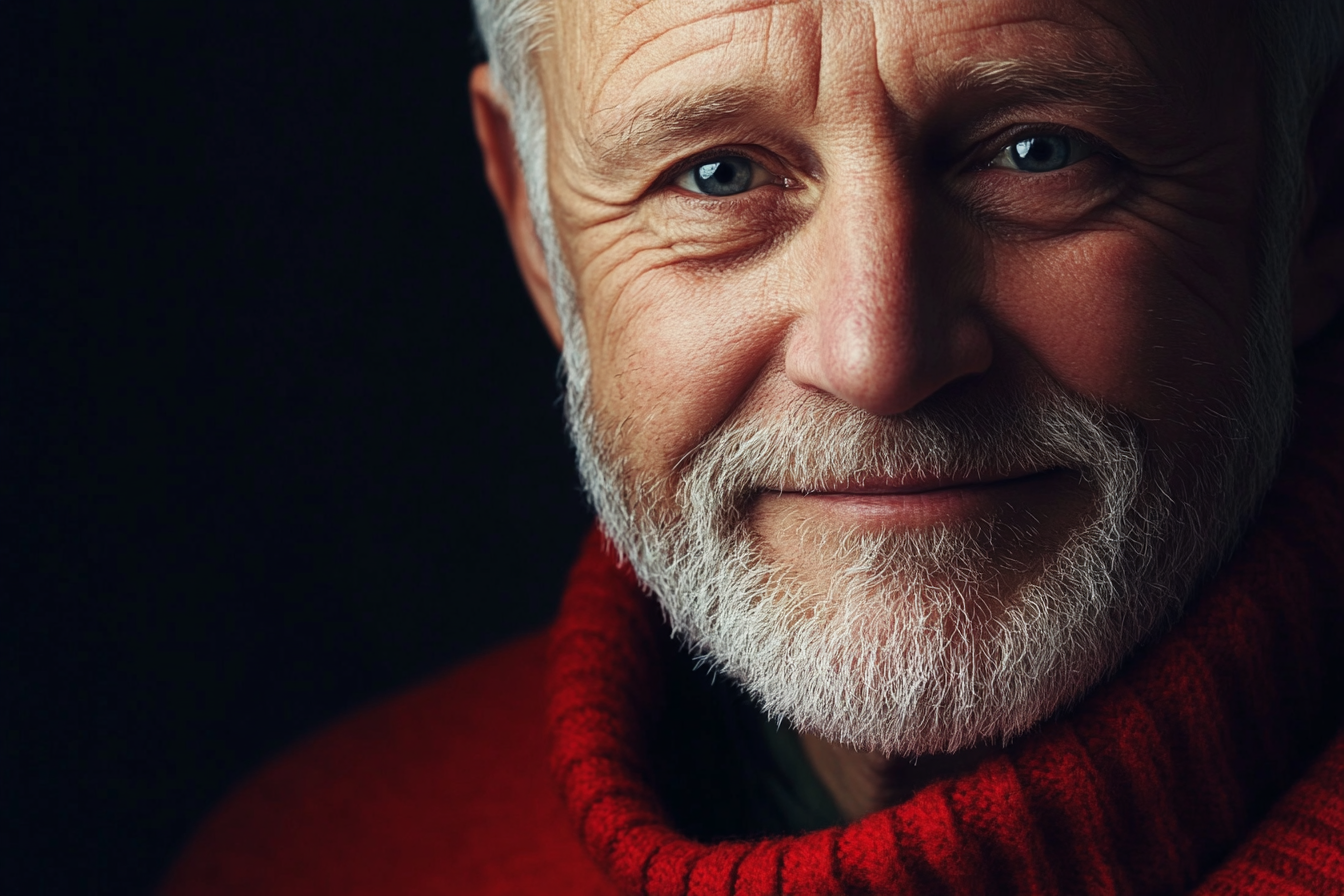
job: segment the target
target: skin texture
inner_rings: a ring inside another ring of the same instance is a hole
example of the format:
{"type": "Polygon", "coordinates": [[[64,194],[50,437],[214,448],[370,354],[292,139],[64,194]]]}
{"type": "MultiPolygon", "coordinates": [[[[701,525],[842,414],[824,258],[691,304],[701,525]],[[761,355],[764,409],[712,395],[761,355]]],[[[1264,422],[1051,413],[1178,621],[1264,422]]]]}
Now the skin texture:
{"type": "MultiPolygon", "coordinates": [[[[553,33],[539,59],[547,107],[550,187],[555,219],[589,345],[596,412],[630,466],[670,483],[682,458],[718,425],[747,409],[767,413],[801,390],[824,392],[875,415],[898,415],[938,395],[990,401],[998,388],[1047,380],[1142,417],[1156,449],[1190,459],[1211,448],[1194,420],[1238,400],[1254,278],[1256,193],[1261,163],[1251,67],[1219,64],[1251,55],[1226,7],[1103,0],[799,0],[785,4],[759,0],[557,0],[553,33]],[[1003,148],[1029,136],[1070,134],[1079,159],[1056,171],[1029,174],[1004,164],[1003,148]],[[691,168],[729,156],[754,162],[752,188],[728,198],[696,195],[691,168]]],[[[1088,495],[1073,476],[990,470],[987,483],[906,482],[861,490],[842,482],[822,494],[767,490],[750,507],[752,527],[806,579],[824,588],[832,570],[797,547],[799,527],[891,527],[1027,513],[1039,526],[1045,552],[1087,511],[1088,495]]],[[[507,113],[482,69],[472,78],[473,103],[490,183],[504,212],[527,286],[557,343],[559,326],[513,152],[507,113]]],[[[921,779],[951,770],[966,757],[910,765],[804,737],[808,757],[847,815],[857,817],[905,795],[921,779]]],[[[1293,274],[1302,287],[1293,338],[1305,342],[1332,315],[1339,302],[1338,232],[1313,227],[1315,205],[1304,211],[1305,245],[1293,274]]]]}

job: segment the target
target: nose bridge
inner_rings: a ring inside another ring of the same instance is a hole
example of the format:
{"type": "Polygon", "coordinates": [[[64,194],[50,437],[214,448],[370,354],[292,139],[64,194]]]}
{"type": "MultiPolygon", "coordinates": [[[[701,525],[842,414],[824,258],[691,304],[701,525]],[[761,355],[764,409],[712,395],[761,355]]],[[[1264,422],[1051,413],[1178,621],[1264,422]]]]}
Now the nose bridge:
{"type": "Polygon", "coordinates": [[[820,324],[844,338],[827,341],[828,350],[840,361],[858,364],[876,352],[890,352],[913,337],[927,309],[921,307],[917,258],[919,216],[910,187],[893,164],[880,169],[876,166],[836,187],[824,221],[822,266],[814,302],[820,324]]]}
{"type": "Polygon", "coordinates": [[[937,226],[925,210],[913,177],[906,176],[898,159],[879,159],[875,153],[862,168],[834,176],[816,219],[817,261],[810,305],[789,351],[786,368],[798,384],[822,390],[873,413],[887,415],[904,412],[947,383],[988,367],[988,339],[976,325],[967,326],[964,303],[947,287],[955,279],[937,269],[945,254],[937,251],[937,226]]]}

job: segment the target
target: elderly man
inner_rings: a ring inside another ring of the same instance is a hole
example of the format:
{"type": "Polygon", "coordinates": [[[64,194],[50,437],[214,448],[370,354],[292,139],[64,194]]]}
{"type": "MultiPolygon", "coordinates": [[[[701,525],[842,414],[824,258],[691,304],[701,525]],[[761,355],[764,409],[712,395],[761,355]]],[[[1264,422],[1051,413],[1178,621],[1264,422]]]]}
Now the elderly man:
{"type": "Polygon", "coordinates": [[[548,643],[529,638],[339,727],[266,771],[211,821],[168,881],[168,893],[1344,893],[1344,741],[1331,740],[1343,716],[1344,358],[1329,331],[1344,282],[1344,233],[1339,229],[1340,88],[1321,94],[1339,57],[1344,9],[1339,0],[649,0],[477,0],[490,61],[470,83],[486,170],[534,303],[564,355],[569,420],[581,471],[601,524],[584,549],[548,643]]]}

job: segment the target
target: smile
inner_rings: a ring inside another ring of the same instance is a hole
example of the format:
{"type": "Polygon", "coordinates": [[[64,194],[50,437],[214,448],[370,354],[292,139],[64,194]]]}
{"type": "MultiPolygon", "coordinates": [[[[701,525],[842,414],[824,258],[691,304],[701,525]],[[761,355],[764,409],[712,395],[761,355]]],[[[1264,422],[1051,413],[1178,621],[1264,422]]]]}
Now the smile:
{"type": "Polygon", "coordinates": [[[1070,472],[1059,468],[1020,473],[989,474],[957,477],[948,476],[889,478],[866,478],[854,483],[847,483],[813,490],[799,489],[783,489],[780,493],[790,493],[812,497],[870,497],[924,495],[951,489],[1003,487],[1059,473],[1070,472]]]}
{"type": "Polygon", "coordinates": [[[788,490],[764,492],[757,499],[757,512],[781,521],[823,520],[830,518],[839,523],[862,526],[916,528],[938,525],[953,525],[1023,513],[1032,517],[1051,516],[1064,505],[1075,505],[1082,488],[1081,475],[1075,470],[1056,468],[1019,473],[993,473],[969,477],[914,477],[898,479],[870,479],[811,490],[788,490]]]}

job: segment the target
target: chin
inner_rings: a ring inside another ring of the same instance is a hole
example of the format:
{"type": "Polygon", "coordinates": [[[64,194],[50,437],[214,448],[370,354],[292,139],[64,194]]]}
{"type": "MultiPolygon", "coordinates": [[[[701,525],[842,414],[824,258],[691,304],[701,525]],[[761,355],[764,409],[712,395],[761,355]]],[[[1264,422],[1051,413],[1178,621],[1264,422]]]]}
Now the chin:
{"type": "MultiPolygon", "coordinates": [[[[866,751],[913,756],[957,751],[987,741],[1006,742],[1076,700],[1115,669],[1140,644],[1176,618],[1198,581],[1235,545],[1247,514],[1247,482],[1269,481],[1263,461],[1245,452],[1201,450],[1197,464],[1154,448],[1140,418],[1048,386],[990,402],[927,404],[899,417],[877,417],[812,393],[777,411],[729,419],[700,443],[671,478],[632,470],[580,395],[570,397],[571,425],[586,486],[608,534],[662,605],[675,633],[753,695],[766,713],[825,740],[866,751]],[[910,493],[966,491],[910,501],[910,493]]],[[[1241,417],[1224,413],[1210,423],[1213,444],[1237,445],[1241,417]]]]}

